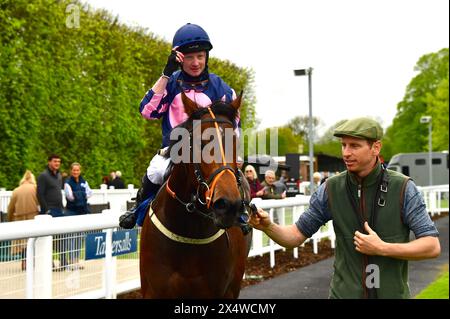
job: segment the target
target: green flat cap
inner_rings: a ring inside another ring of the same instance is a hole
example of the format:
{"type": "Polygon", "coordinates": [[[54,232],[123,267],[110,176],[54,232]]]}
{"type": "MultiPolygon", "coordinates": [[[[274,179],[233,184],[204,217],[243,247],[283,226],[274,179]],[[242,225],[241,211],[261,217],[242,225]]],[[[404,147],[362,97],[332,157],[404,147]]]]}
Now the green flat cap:
{"type": "Polygon", "coordinates": [[[379,123],[372,119],[364,117],[344,121],[345,122],[336,128],[333,135],[337,137],[349,136],[359,138],[373,140],[381,140],[383,134],[383,130],[379,123]]]}

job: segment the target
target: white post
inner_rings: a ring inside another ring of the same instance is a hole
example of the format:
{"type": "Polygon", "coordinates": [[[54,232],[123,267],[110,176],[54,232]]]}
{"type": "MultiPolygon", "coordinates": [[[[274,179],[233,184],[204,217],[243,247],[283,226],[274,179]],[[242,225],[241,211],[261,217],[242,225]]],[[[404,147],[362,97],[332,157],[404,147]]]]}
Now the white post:
{"type": "Polygon", "coordinates": [[[33,289],[34,277],[34,260],[35,252],[34,247],[36,239],[37,238],[29,238],[27,242],[26,255],[26,298],[29,299],[33,299],[34,293],[33,289]]]}
{"type": "MultiPolygon", "coordinates": [[[[270,266],[272,269],[275,265],[275,244],[273,240],[271,239],[269,240],[270,252],[270,266]]],[[[269,212],[270,217],[270,221],[271,219],[273,222],[274,214],[274,208],[271,208],[269,212]]]]}
{"type": "Polygon", "coordinates": [[[430,116],[429,127],[429,148],[429,181],[431,187],[433,185],[433,181],[432,164],[432,121],[430,116]]]}
{"type": "Polygon", "coordinates": [[[105,298],[108,299],[112,299],[114,295],[114,276],[112,267],[113,263],[112,250],[112,237],[113,229],[107,229],[106,231],[105,246],[105,261],[104,265],[105,269],[104,276],[105,274],[105,298]]]}
{"type": "MultiPolygon", "coordinates": [[[[292,215],[293,223],[295,223],[298,218],[299,215],[298,210],[299,209],[298,206],[294,206],[293,209],[292,215]]],[[[295,247],[293,250],[293,257],[297,259],[298,259],[298,247],[295,247]]]]}
{"type": "MultiPolygon", "coordinates": [[[[35,244],[35,254],[34,285],[34,297],[38,299],[52,299],[52,248],[53,236],[46,236],[37,238],[35,244]]],[[[51,223],[52,216],[48,215],[38,215],[34,218],[40,223],[44,223],[48,224],[51,223]]]]}
{"type": "MultiPolygon", "coordinates": [[[[320,240],[316,237],[314,237],[313,242],[313,252],[314,254],[318,254],[318,240],[320,240]]],[[[320,230],[319,231],[320,233],[320,230]]]]}

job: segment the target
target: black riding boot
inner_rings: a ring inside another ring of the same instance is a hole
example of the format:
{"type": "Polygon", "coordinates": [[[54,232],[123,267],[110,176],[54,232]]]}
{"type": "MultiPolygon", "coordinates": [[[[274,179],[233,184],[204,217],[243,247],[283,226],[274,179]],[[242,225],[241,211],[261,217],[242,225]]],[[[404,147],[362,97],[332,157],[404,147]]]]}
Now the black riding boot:
{"type": "Polygon", "coordinates": [[[137,218],[135,212],[137,208],[143,200],[142,197],[143,188],[141,186],[138,191],[135,199],[135,203],[133,207],[128,211],[127,211],[119,217],[119,226],[126,229],[131,229],[135,226],[137,218]]]}
{"type": "Polygon", "coordinates": [[[157,192],[160,186],[152,183],[148,178],[146,173],[142,179],[142,185],[139,189],[136,196],[135,201],[135,205],[128,211],[119,217],[119,226],[126,229],[132,229],[136,225],[137,217],[136,211],[140,204],[149,197],[157,192]]]}

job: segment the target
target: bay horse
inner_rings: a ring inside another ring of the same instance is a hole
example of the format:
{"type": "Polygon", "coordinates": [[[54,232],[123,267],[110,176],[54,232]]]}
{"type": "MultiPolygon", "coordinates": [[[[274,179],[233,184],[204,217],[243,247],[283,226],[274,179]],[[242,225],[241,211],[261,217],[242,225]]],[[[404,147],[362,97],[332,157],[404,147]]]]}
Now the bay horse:
{"type": "MultiPolygon", "coordinates": [[[[239,97],[230,103],[216,102],[207,108],[201,108],[183,93],[182,98],[188,120],[179,126],[189,131],[189,145],[183,150],[189,154],[190,161],[172,164],[172,169],[168,178],[147,210],[141,233],[140,256],[141,291],[144,298],[168,299],[173,298],[238,298],[251,240],[251,232],[244,237],[238,223],[238,218],[250,199],[248,183],[236,166],[236,137],[233,131],[236,115],[241,104],[242,92],[239,97]],[[213,132],[219,145],[220,153],[207,163],[201,155],[201,163],[193,161],[196,152],[206,149],[201,135],[207,129],[213,132]],[[231,146],[234,151],[232,161],[228,162],[223,152],[231,146]],[[233,132],[232,140],[223,137],[223,131],[233,132]],[[195,151],[194,139],[200,139],[202,145],[195,151]]],[[[174,144],[168,149],[173,150],[174,144]]]]}

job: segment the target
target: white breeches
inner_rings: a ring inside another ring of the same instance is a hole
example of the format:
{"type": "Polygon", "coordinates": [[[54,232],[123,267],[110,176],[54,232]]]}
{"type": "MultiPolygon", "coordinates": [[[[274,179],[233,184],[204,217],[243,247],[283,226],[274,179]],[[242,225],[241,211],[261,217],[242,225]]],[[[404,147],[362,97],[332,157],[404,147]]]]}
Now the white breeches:
{"type": "Polygon", "coordinates": [[[162,185],[164,180],[164,175],[168,166],[170,162],[170,158],[167,158],[158,154],[156,154],[152,159],[147,169],[147,176],[151,182],[158,185],[162,185]]]}

